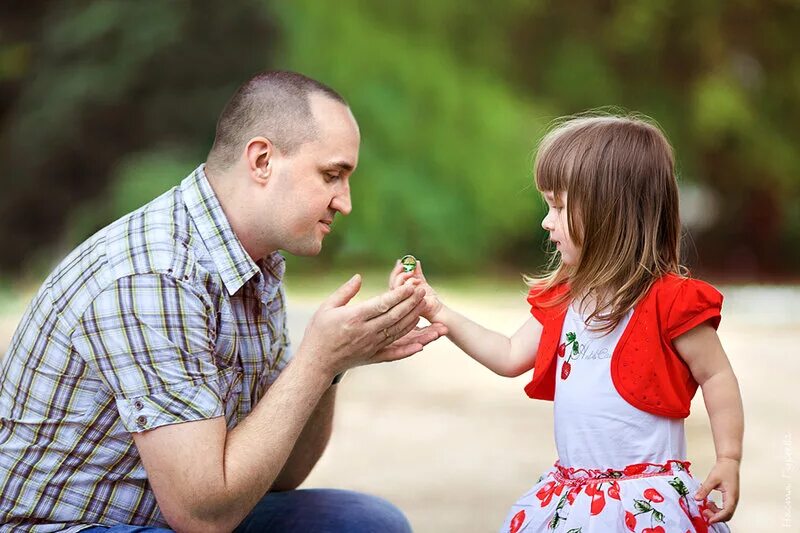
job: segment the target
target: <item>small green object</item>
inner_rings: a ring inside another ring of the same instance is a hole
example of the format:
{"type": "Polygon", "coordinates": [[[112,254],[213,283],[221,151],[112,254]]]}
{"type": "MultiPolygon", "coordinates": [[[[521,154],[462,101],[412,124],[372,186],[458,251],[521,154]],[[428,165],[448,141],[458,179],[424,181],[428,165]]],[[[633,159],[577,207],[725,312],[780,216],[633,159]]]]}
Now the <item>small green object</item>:
{"type": "Polygon", "coordinates": [[[415,270],[417,263],[416,258],[412,255],[404,255],[400,261],[403,267],[404,272],[411,272],[415,270]]]}

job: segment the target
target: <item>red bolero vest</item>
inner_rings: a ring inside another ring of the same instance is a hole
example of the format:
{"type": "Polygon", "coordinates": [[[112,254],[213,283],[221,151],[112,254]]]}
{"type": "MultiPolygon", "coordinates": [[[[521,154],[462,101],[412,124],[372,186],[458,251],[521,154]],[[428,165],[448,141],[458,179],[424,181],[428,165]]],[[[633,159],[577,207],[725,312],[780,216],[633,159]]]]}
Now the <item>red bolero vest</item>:
{"type": "MultiPolygon", "coordinates": [[[[710,285],[701,281],[668,274],[657,280],[638,304],[612,355],[611,362],[611,377],[618,393],[635,408],[657,415],[682,419],[689,415],[691,401],[698,387],[687,366],[674,349],[671,340],[708,320],[716,330],[721,318],[722,295],[710,285]]],[[[564,284],[539,294],[534,287],[530,292],[528,298],[533,316],[544,326],[535,361],[533,380],[524,388],[530,398],[554,400],[556,377],[556,350],[561,339],[567,304],[555,307],[544,307],[545,303],[551,301],[568,290],[568,285],[564,284]]]]}

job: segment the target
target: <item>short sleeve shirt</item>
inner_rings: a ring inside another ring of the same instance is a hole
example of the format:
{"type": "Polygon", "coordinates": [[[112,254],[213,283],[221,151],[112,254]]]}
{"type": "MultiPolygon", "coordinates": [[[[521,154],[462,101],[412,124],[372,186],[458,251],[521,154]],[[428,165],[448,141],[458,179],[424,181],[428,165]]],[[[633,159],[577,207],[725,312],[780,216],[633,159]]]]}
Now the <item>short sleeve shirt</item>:
{"type": "Polygon", "coordinates": [[[284,291],[281,285],[285,262],[278,252],[254,263],[236,237],[201,166],[170,191],[98,232],[66,257],[46,280],[25,313],[0,366],[0,531],[77,531],[90,525],[134,524],[166,527],[130,433],[167,425],[224,416],[228,428],[233,428],[251,411],[289,360],[284,291]]]}

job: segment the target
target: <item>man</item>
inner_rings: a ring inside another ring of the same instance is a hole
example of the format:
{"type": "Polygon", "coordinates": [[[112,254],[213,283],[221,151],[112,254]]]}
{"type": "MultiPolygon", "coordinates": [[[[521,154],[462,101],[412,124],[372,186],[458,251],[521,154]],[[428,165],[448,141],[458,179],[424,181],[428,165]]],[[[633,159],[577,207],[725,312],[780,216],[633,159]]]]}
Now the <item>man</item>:
{"type": "Polygon", "coordinates": [[[405,358],[446,332],[441,324],[416,330],[424,292],[407,284],[358,305],[347,305],[361,286],[357,275],[334,292],[314,314],[293,357],[289,358],[282,280],[285,265],[279,249],[298,255],[317,255],[337,213],[350,213],[350,177],[356,167],[360,140],[357,124],[344,100],[329,88],[296,73],[272,72],[256,76],[241,87],[222,112],[209,158],[177,187],[100,231],[69,255],[47,279],[22,319],[0,372],[0,531],[106,530],[131,531],[132,525],[197,531],[409,531],[408,523],[397,509],[377,498],[341,490],[296,490],[322,454],[330,435],[336,385],[331,385],[350,367],[405,358]]]}

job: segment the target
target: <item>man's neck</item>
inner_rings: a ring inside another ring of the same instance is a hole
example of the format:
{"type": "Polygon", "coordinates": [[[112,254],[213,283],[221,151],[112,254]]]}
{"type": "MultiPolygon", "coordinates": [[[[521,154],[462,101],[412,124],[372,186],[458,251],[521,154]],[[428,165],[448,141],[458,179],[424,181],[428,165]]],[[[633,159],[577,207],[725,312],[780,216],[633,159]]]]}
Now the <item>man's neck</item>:
{"type": "Polygon", "coordinates": [[[252,225],[248,223],[249,219],[250,209],[246,195],[235,185],[241,181],[241,177],[229,172],[209,172],[207,164],[204,169],[208,182],[217,198],[228,221],[234,233],[250,257],[256,262],[278,250],[262,242],[262,238],[252,225]]]}

